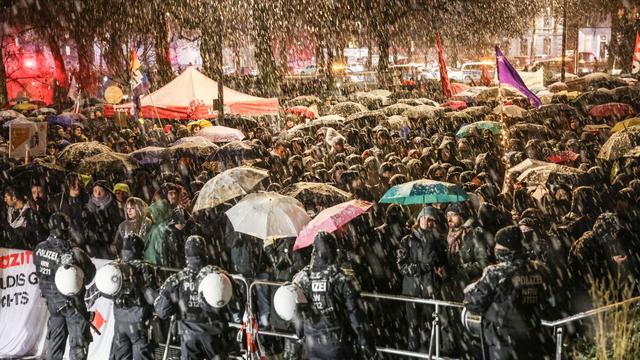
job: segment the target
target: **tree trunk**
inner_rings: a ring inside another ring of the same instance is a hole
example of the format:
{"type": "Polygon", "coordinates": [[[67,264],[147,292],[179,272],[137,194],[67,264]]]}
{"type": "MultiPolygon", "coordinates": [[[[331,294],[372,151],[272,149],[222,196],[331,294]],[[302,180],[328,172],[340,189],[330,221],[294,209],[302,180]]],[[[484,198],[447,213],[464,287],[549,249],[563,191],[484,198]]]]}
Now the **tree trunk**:
{"type": "Polygon", "coordinates": [[[62,87],[67,87],[67,75],[65,66],[58,42],[55,36],[50,33],[47,37],[47,44],[49,48],[53,58],[54,64],[54,72],[55,70],[54,78],[58,81],[58,85],[62,87]]]}
{"type": "Polygon", "coordinates": [[[269,9],[266,4],[256,0],[253,4],[254,29],[256,48],[255,54],[259,72],[259,82],[261,85],[264,96],[277,96],[280,92],[280,80],[277,71],[276,61],[273,54],[271,33],[268,22],[268,15],[269,9]]]}
{"type": "Polygon", "coordinates": [[[391,85],[391,79],[388,67],[389,67],[389,40],[387,32],[382,29],[377,29],[377,38],[379,54],[378,69],[377,67],[378,75],[378,82],[381,87],[386,87],[391,85]]]}
{"type": "Polygon", "coordinates": [[[218,69],[217,69],[219,61],[217,57],[223,54],[217,54],[217,43],[216,45],[217,38],[215,34],[215,29],[203,28],[199,47],[203,65],[203,71],[205,75],[213,79],[218,80],[218,69]]]}
{"type": "Polygon", "coordinates": [[[372,68],[372,65],[373,49],[374,42],[373,41],[370,37],[368,40],[368,48],[366,64],[366,68],[369,72],[372,68]]]}
{"type": "Polygon", "coordinates": [[[78,72],[76,80],[83,92],[85,97],[94,93],[95,87],[95,78],[92,70],[94,54],[93,44],[93,40],[86,37],[86,33],[77,29],[74,38],[77,47],[78,63],[79,63],[78,72]]]}
{"type": "Polygon", "coordinates": [[[128,55],[123,53],[122,45],[121,39],[117,38],[113,33],[109,39],[107,46],[103,50],[103,57],[104,59],[111,78],[120,83],[129,84],[130,77],[129,70],[129,65],[127,59],[128,55]]]}
{"type": "Polygon", "coordinates": [[[288,74],[288,69],[287,46],[286,35],[282,34],[279,38],[278,45],[278,49],[279,67],[280,75],[284,77],[288,74]]]}
{"type": "Polygon", "coordinates": [[[394,65],[397,65],[398,63],[398,50],[396,46],[393,46],[392,49],[393,59],[394,65]]]}
{"type": "Polygon", "coordinates": [[[154,85],[155,89],[160,87],[172,80],[173,75],[170,58],[170,52],[169,33],[167,27],[165,16],[163,14],[161,19],[158,23],[158,27],[155,33],[154,45],[156,68],[156,80],[154,85]]]}
{"type": "Polygon", "coordinates": [[[8,98],[7,83],[5,66],[4,59],[4,36],[0,34],[0,108],[3,108],[8,102],[8,98]]]}

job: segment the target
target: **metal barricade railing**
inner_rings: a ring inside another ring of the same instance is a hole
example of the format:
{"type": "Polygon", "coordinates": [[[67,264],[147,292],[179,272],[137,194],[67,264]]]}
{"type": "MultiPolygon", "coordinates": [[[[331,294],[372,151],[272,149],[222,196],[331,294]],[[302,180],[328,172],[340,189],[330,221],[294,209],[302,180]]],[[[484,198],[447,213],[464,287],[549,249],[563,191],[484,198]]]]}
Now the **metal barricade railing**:
{"type": "Polygon", "coordinates": [[[640,296],[632,298],[620,302],[600,307],[569,316],[565,318],[553,321],[549,321],[543,320],[541,325],[553,328],[556,343],[555,356],[556,360],[562,360],[562,350],[564,331],[564,325],[580,320],[592,317],[599,314],[606,312],[624,305],[640,301],[640,296]]]}
{"type": "MultiPolygon", "coordinates": [[[[442,359],[440,355],[440,323],[439,319],[441,307],[464,308],[463,303],[433,299],[419,298],[400,295],[394,295],[364,292],[360,294],[362,298],[405,302],[424,305],[432,305],[436,307],[433,316],[430,341],[428,354],[403,350],[377,347],[378,352],[425,359],[442,359]],[[435,346],[435,358],[433,352],[435,346]]],[[[556,344],[555,353],[555,360],[562,360],[562,349],[564,333],[564,325],[603,313],[624,305],[640,301],[640,296],[569,316],[565,318],[553,321],[542,320],[542,326],[553,328],[554,338],[556,344]]],[[[257,285],[276,286],[283,286],[285,282],[270,281],[262,280],[255,280],[250,283],[242,275],[233,274],[229,275],[237,282],[245,286],[247,301],[246,305],[248,310],[253,314],[253,290],[257,285]]],[[[298,340],[297,335],[274,331],[259,330],[259,334],[266,336],[271,336],[298,340]]],[[[238,329],[242,328],[242,324],[233,323],[229,323],[229,326],[238,329]]],[[[180,271],[180,269],[168,268],[158,268],[162,270],[174,272],[180,271]]],[[[165,350],[165,356],[169,346],[170,330],[167,341],[165,350]]]]}

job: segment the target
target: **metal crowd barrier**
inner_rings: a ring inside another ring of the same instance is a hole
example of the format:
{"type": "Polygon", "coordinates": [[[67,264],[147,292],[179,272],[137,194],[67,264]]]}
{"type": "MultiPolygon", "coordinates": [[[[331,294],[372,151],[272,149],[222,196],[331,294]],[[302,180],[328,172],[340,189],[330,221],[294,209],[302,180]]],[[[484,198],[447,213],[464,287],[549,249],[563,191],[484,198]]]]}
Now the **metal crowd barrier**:
{"type": "MultiPolygon", "coordinates": [[[[461,309],[465,308],[462,303],[439,300],[395,295],[364,292],[360,294],[362,298],[396,301],[435,306],[433,315],[428,354],[397,349],[377,347],[377,352],[424,359],[443,359],[440,354],[440,307],[447,307],[461,309]]],[[[603,313],[624,305],[640,301],[640,296],[583,312],[561,319],[553,321],[541,320],[542,326],[553,328],[555,343],[555,360],[562,360],[562,349],[564,332],[563,328],[567,324],[603,313]]],[[[253,290],[256,285],[277,286],[282,286],[285,282],[255,280],[250,283],[242,275],[230,274],[235,281],[244,285],[247,295],[247,309],[253,314],[253,290]]],[[[298,340],[297,335],[273,331],[259,330],[258,333],[262,335],[298,340]]],[[[166,344],[159,344],[165,347],[165,356],[162,360],[166,360],[166,355],[169,347],[177,348],[168,344],[171,334],[170,328],[166,344]]],[[[243,324],[229,323],[229,327],[240,329],[243,324]]],[[[175,272],[181,270],[172,268],[158,268],[162,270],[175,272]]],[[[172,318],[172,325],[176,322],[172,318]]]]}

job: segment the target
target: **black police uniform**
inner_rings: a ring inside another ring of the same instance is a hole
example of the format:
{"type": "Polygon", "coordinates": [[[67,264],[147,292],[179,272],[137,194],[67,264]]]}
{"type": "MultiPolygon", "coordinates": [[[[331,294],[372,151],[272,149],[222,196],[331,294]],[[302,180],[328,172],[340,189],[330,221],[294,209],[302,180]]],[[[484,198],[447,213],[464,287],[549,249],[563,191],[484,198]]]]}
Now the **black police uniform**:
{"type": "Polygon", "coordinates": [[[125,359],[142,360],[153,360],[153,348],[148,335],[148,331],[153,313],[153,305],[157,292],[155,288],[155,276],[152,266],[142,260],[144,248],[144,241],[136,235],[129,235],[123,241],[123,248],[121,252],[121,261],[117,263],[122,273],[123,278],[120,292],[113,298],[115,327],[110,354],[110,360],[121,360],[125,359]]]}
{"type": "Polygon", "coordinates": [[[52,233],[46,240],[38,244],[34,251],[34,261],[40,289],[43,296],[46,300],[50,316],[48,321],[47,350],[47,360],[54,360],[63,359],[66,343],[69,336],[70,351],[68,355],[70,360],[86,359],[89,344],[92,340],[89,323],[87,322],[88,314],[84,300],[84,287],[77,295],[68,297],[60,293],[55,284],[55,274],[59,267],[66,265],[77,265],[84,273],[84,279],[85,285],[91,282],[95,274],[95,267],[86,253],[80,249],[72,246],[68,239],[69,219],[64,215],[58,213],[52,215],[49,225],[52,233]]]}
{"type": "MultiPolygon", "coordinates": [[[[160,318],[165,319],[177,313],[178,319],[178,331],[181,337],[181,360],[226,359],[228,348],[224,334],[228,327],[228,311],[224,309],[217,309],[210,306],[205,303],[198,291],[198,286],[200,279],[198,275],[205,266],[205,260],[203,254],[205,255],[204,242],[200,236],[191,236],[186,242],[185,247],[187,267],[176,274],[169,277],[160,288],[160,292],[154,303],[155,310],[160,318]]],[[[208,269],[212,271],[225,272],[219,268],[209,265],[208,269]]]]}
{"type": "MultiPolygon", "coordinates": [[[[554,306],[547,283],[547,271],[542,263],[529,260],[519,246],[516,251],[512,250],[496,252],[496,255],[500,263],[488,266],[479,280],[466,288],[464,305],[470,312],[482,315],[483,319],[482,327],[486,349],[490,359],[542,359],[549,352],[548,345],[553,344],[541,324],[541,315],[554,306]]],[[[515,232],[516,227],[506,227],[507,231],[515,232]]],[[[498,231],[496,242],[500,243],[498,231]]]]}
{"type": "Polygon", "coordinates": [[[298,329],[298,335],[305,338],[305,344],[310,360],[321,359],[339,360],[344,359],[371,358],[375,353],[372,345],[368,342],[363,328],[362,315],[359,306],[359,291],[353,279],[349,276],[335,264],[335,240],[331,234],[321,232],[316,236],[311,265],[305,268],[295,276],[293,281],[301,288],[308,301],[308,305],[302,312],[304,319],[303,329],[298,329]],[[353,344],[356,340],[360,346],[359,351],[355,351],[353,344]]]}

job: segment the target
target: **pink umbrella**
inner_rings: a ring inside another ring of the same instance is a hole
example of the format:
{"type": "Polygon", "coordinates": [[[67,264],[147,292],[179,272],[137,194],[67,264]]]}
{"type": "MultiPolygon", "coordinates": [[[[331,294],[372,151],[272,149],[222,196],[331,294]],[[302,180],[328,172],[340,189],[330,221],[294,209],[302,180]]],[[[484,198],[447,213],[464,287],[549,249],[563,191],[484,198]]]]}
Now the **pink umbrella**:
{"type": "Polygon", "coordinates": [[[360,200],[351,200],[326,209],[321,212],[302,229],[298,235],[293,250],[298,250],[309,246],[313,244],[316,234],[321,231],[332,232],[343,226],[356,217],[366,212],[372,205],[372,203],[360,200]]]}
{"type": "Polygon", "coordinates": [[[232,128],[221,126],[213,126],[204,128],[197,133],[196,136],[200,136],[205,138],[212,142],[217,143],[223,143],[235,141],[241,141],[245,136],[240,130],[232,128]]]}

